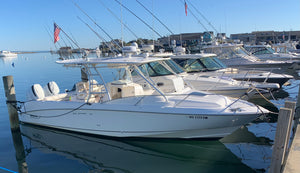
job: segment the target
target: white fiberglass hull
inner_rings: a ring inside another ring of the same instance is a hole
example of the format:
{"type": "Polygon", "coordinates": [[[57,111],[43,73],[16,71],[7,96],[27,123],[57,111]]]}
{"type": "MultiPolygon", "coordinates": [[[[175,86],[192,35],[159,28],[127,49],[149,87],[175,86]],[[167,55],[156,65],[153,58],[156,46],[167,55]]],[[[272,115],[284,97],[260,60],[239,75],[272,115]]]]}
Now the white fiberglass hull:
{"type": "MultiPolygon", "coordinates": [[[[122,103],[129,103],[127,104],[113,104],[111,100],[109,103],[85,105],[81,102],[61,101],[33,101],[25,103],[24,108],[26,112],[20,114],[20,121],[27,123],[44,126],[67,130],[92,134],[119,137],[147,137],[170,138],[221,138],[231,133],[242,125],[251,121],[261,114],[258,109],[254,110],[252,105],[248,105],[254,111],[250,111],[246,106],[242,109],[249,110],[242,114],[238,111],[223,111],[218,113],[213,110],[207,110],[203,109],[203,112],[198,111],[201,109],[186,109],[172,105],[171,107],[163,103],[158,106],[154,105],[145,107],[144,106],[131,104],[135,98],[127,98],[127,101],[122,99],[122,103]]],[[[193,104],[191,102],[186,104],[193,104]]]]}

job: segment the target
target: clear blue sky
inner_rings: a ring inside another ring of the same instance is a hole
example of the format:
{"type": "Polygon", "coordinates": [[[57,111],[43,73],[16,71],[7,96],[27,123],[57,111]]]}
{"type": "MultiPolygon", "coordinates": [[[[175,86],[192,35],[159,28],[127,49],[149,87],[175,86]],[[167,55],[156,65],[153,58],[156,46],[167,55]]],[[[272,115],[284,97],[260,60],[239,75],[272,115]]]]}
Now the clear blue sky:
{"type": "MultiPolygon", "coordinates": [[[[101,41],[87,26],[77,19],[77,15],[88,23],[103,37],[107,40],[110,39],[86,17],[72,2],[76,2],[83,9],[105,30],[114,38],[120,38],[123,36],[125,41],[136,39],[125,27],[122,35],[120,22],[112,16],[100,2],[102,2],[117,15],[135,32],[137,36],[150,39],[159,37],[145,25],[122,7],[122,14],[120,5],[113,0],[1,0],[0,21],[1,21],[0,44],[0,50],[15,50],[22,51],[55,49],[53,42],[53,22],[55,21],[60,27],[77,41],[80,47],[89,48],[97,47],[101,41]],[[47,30],[51,30],[51,38],[49,34],[47,30]]],[[[191,2],[211,23],[219,32],[225,32],[228,36],[233,33],[242,33],[256,31],[264,31],[268,30],[281,31],[300,30],[300,0],[192,0],[188,0],[187,3],[191,2]]],[[[142,3],[150,10],[174,33],[204,32],[205,30],[192,15],[189,11],[187,17],[185,14],[183,0],[138,0],[142,3]]],[[[144,20],[163,36],[170,35],[170,32],[166,29],[134,0],[121,0],[123,4],[144,20]]],[[[201,16],[189,5],[189,7],[208,30],[213,30],[201,16]]],[[[64,47],[64,43],[60,40],[60,44],[64,47]]],[[[61,32],[60,36],[65,38],[61,32]]]]}

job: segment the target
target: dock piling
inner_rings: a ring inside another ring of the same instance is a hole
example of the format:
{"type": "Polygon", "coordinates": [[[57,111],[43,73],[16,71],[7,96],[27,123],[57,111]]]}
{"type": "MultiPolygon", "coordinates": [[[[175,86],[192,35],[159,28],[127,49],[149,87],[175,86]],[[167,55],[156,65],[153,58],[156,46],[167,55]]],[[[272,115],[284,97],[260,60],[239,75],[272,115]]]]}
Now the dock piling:
{"type": "Polygon", "coordinates": [[[19,120],[18,113],[16,108],[17,106],[15,90],[13,79],[13,76],[3,76],[3,83],[5,91],[5,95],[7,100],[7,106],[9,115],[10,125],[12,131],[20,129],[19,128],[19,120]]]}
{"type": "Polygon", "coordinates": [[[269,172],[276,173],[280,173],[284,159],[285,153],[286,151],[287,141],[286,139],[288,135],[292,117],[292,110],[288,108],[281,108],[279,112],[277,126],[275,138],[273,148],[271,163],[269,172]]]}
{"type": "MultiPolygon", "coordinates": [[[[290,120],[288,127],[287,142],[288,143],[290,138],[292,127],[293,122],[295,114],[296,108],[296,102],[286,101],[284,107],[287,108],[291,109],[292,110],[291,114],[292,118],[290,120]]],[[[287,150],[288,145],[286,148],[287,150]]]]}

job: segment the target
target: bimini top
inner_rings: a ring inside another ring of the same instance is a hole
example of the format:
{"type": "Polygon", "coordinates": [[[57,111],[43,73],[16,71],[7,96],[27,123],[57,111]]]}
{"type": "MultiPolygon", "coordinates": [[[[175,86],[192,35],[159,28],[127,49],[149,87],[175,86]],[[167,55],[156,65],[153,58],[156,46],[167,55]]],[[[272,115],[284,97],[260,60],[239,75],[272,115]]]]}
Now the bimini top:
{"type": "Polygon", "coordinates": [[[66,60],[56,61],[56,63],[61,64],[72,64],[76,65],[91,64],[111,64],[130,65],[136,65],[148,63],[156,61],[162,61],[167,59],[167,58],[151,58],[139,56],[126,56],[128,57],[120,56],[122,57],[104,58],[99,58],[75,59],[70,59],[66,60]]]}
{"type": "Polygon", "coordinates": [[[169,57],[172,59],[196,59],[208,57],[215,57],[218,55],[211,53],[202,53],[198,54],[191,54],[175,55],[169,57]]]}

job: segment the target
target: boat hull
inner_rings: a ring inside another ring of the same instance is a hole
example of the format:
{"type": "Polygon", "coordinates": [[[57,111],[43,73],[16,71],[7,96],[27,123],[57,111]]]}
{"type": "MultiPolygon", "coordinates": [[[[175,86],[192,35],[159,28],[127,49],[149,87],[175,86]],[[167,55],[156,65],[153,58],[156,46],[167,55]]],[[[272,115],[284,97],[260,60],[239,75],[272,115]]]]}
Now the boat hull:
{"type": "Polygon", "coordinates": [[[63,103],[59,103],[61,108],[56,108],[28,110],[26,113],[21,113],[19,117],[21,122],[60,129],[84,133],[108,136],[121,137],[139,137],[162,138],[221,138],[233,132],[242,125],[247,123],[256,118],[257,114],[243,114],[213,115],[201,113],[197,114],[181,113],[160,113],[155,110],[151,111],[133,111],[117,110],[100,108],[101,104],[85,105],[77,109],[81,105],[73,105],[73,107],[69,107],[63,103]]]}

